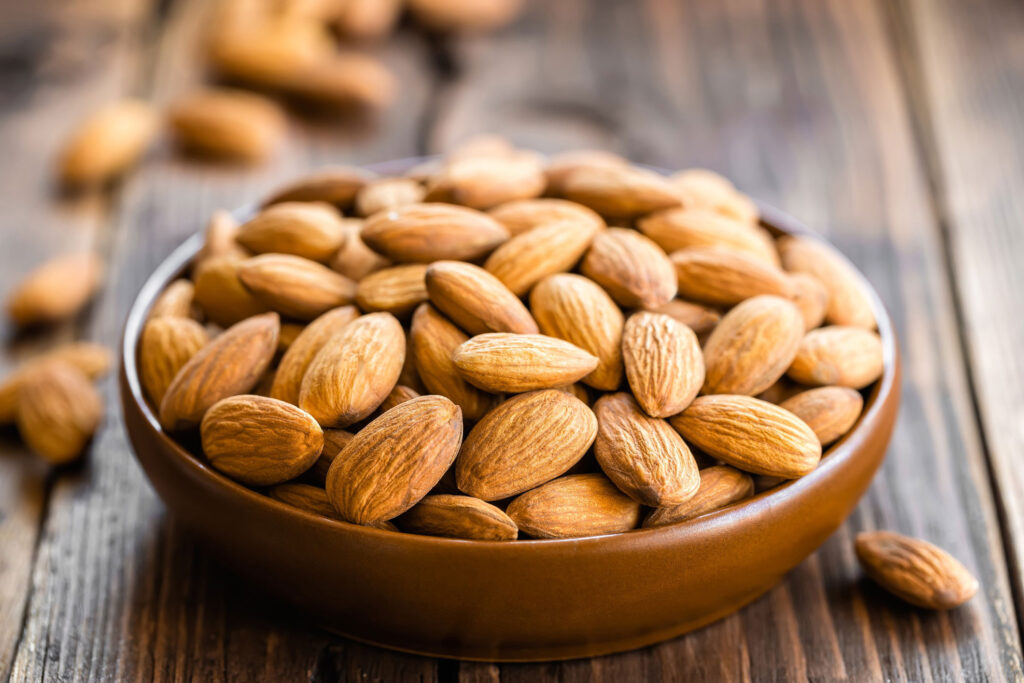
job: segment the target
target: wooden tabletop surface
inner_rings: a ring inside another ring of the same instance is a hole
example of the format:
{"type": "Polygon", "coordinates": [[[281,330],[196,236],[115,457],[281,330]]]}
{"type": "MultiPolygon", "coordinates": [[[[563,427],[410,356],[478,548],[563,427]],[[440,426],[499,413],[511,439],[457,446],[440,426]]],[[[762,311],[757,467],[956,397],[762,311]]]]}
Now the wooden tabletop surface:
{"type": "Polygon", "coordinates": [[[300,171],[332,161],[363,163],[440,151],[472,133],[495,132],[545,152],[577,147],[608,148],[638,161],[670,168],[704,166],[723,172],[747,192],[793,214],[834,240],[875,284],[896,323],[905,359],[902,410],[883,470],[847,524],[775,589],[745,609],[701,631],[644,650],[589,660],[530,665],[469,664],[398,654],[334,637],[238,585],[167,514],[131,456],[110,378],[102,386],[108,415],[85,465],[53,472],[27,453],[12,432],[0,436],[0,674],[16,680],[437,680],[441,681],[634,680],[994,681],[1024,679],[1019,622],[1024,606],[1024,314],[1024,4],[1010,0],[752,0],[536,1],[515,25],[487,37],[438,40],[406,27],[378,51],[402,79],[399,102],[377,120],[299,122],[277,161],[254,170],[202,165],[161,146],[130,179],[107,193],[59,200],[51,186],[53,156],[80,115],[126,92],[164,103],[203,80],[197,51],[211,3],[206,0],[39,0],[4,4],[0,35],[0,291],[6,291],[40,259],[73,246],[95,244],[111,264],[106,286],[96,303],[73,323],[25,338],[4,327],[0,372],[57,341],[82,337],[115,346],[128,307],[148,272],[217,207],[235,207],[300,171]],[[851,546],[856,531],[884,527],[931,540],[955,554],[979,577],[982,589],[968,605],[949,613],[930,613],[899,604],[862,579],[851,546]]]}

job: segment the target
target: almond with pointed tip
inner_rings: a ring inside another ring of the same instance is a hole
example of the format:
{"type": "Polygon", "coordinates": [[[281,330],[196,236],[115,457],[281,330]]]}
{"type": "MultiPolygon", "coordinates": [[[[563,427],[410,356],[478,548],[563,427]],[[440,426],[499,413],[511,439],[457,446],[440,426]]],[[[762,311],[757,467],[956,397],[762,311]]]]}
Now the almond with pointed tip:
{"type": "Polygon", "coordinates": [[[287,123],[284,112],[275,101],[257,94],[235,89],[217,88],[195,92],[178,99],[171,107],[169,113],[170,125],[180,145],[187,150],[203,155],[252,163],[265,160],[276,148],[286,133],[287,123]]]}
{"type": "Polygon", "coordinates": [[[592,222],[574,219],[545,224],[514,237],[496,249],[486,261],[484,267],[518,296],[523,296],[540,280],[548,275],[571,270],[587,250],[600,228],[592,222]]]}
{"type": "Polygon", "coordinates": [[[535,334],[489,333],[472,337],[455,349],[452,359],[459,373],[473,385],[492,393],[516,393],[552,388],[572,383],[591,373],[598,365],[598,359],[584,350],[562,339],[535,334]]]}
{"type": "Polygon", "coordinates": [[[324,313],[305,327],[281,358],[270,392],[271,397],[297,405],[302,381],[307,369],[319,351],[344,327],[359,317],[359,311],[353,306],[344,306],[324,313]]]}
{"type": "Polygon", "coordinates": [[[859,532],[855,545],[856,554],[864,571],[880,586],[908,603],[928,609],[944,610],[954,608],[968,601],[978,591],[978,581],[960,562],[947,552],[928,542],[887,531],[859,532]]]}
{"type": "Polygon", "coordinates": [[[595,167],[605,167],[622,168],[630,165],[626,159],[612,152],[606,150],[586,149],[578,149],[561,152],[553,155],[549,158],[546,172],[548,183],[547,194],[553,196],[563,195],[565,183],[571,174],[582,168],[595,167]]]}
{"type": "Polygon", "coordinates": [[[344,113],[364,109],[370,110],[384,108],[394,100],[398,86],[394,74],[385,64],[372,55],[357,51],[335,51],[305,68],[297,71],[281,84],[283,91],[293,97],[320,108],[337,109],[344,113]]]}
{"type": "Polygon", "coordinates": [[[314,203],[284,202],[267,207],[250,220],[240,226],[236,241],[257,254],[269,253],[294,255],[323,263],[330,261],[342,244],[344,237],[344,230],[339,213],[329,204],[318,202],[314,203]]]}
{"type": "Polygon", "coordinates": [[[427,187],[427,201],[449,202],[483,210],[511,201],[535,198],[543,193],[546,183],[541,157],[534,152],[523,150],[512,150],[502,155],[466,156],[446,160],[439,173],[432,177],[427,187]]]}
{"type": "Polygon", "coordinates": [[[657,244],[634,230],[619,228],[610,228],[597,234],[581,265],[581,272],[602,286],[621,306],[629,308],[651,308],[663,305],[675,297],[677,289],[676,277],[671,261],[657,244]]]}
{"type": "Polygon", "coordinates": [[[194,277],[208,260],[219,257],[227,257],[239,260],[246,258],[252,255],[250,251],[238,243],[237,239],[239,223],[231,212],[219,208],[211,214],[204,231],[204,242],[193,262],[192,271],[194,277]]]}
{"type": "Polygon", "coordinates": [[[351,280],[319,263],[302,257],[279,253],[269,253],[249,258],[237,265],[238,278],[264,304],[283,315],[306,321],[311,320],[334,308],[348,304],[355,300],[357,285],[351,280]]]}
{"type": "Polygon", "coordinates": [[[138,367],[140,381],[146,394],[155,405],[159,406],[167,390],[180,369],[210,340],[204,327],[190,318],[174,317],[161,317],[147,321],[140,337],[138,367]]]}
{"type": "Polygon", "coordinates": [[[409,205],[381,212],[367,218],[360,236],[370,248],[396,261],[428,263],[438,260],[473,260],[485,256],[508,239],[508,232],[502,225],[486,214],[466,207],[439,203],[422,203],[409,205]]]}
{"type": "Polygon", "coordinates": [[[425,279],[428,267],[426,264],[408,264],[381,269],[368,275],[359,282],[356,294],[356,302],[363,312],[385,311],[403,319],[408,317],[418,305],[426,301],[428,297],[425,279]]]}
{"type": "Polygon", "coordinates": [[[766,294],[789,298],[795,293],[793,283],[781,269],[744,254],[715,248],[696,248],[679,251],[672,254],[671,261],[674,266],[681,297],[715,305],[731,306],[751,297],[766,294]]]}
{"type": "Polygon", "coordinates": [[[499,205],[489,210],[489,214],[505,226],[513,237],[545,224],[569,220],[579,220],[592,223],[600,229],[606,227],[603,219],[594,211],[580,204],[557,198],[538,198],[510,201],[499,205]]]}
{"type": "Polygon", "coordinates": [[[848,432],[853,426],[860,415],[863,405],[863,399],[860,393],[847,387],[825,386],[801,392],[781,402],[779,406],[793,413],[810,426],[823,446],[827,446],[848,432]]]}
{"type": "Polygon", "coordinates": [[[629,165],[590,165],[578,168],[570,173],[562,183],[561,190],[564,197],[589,207],[603,216],[617,218],[628,218],[680,205],[680,198],[672,184],[663,176],[652,171],[629,165]]]}
{"type": "Polygon", "coordinates": [[[329,166],[310,173],[278,189],[262,203],[264,207],[284,202],[324,202],[345,209],[352,206],[358,193],[372,177],[371,173],[361,168],[346,166],[329,166]]]}
{"type": "Polygon", "coordinates": [[[667,315],[643,311],[634,314],[626,321],[622,342],[624,366],[630,389],[645,412],[653,417],[669,417],[685,409],[697,395],[704,381],[705,373],[704,361],[698,340],[692,330],[667,315]]]}
{"type": "Polygon", "coordinates": [[[530,313],[515,294],[490,273],[476,265],[453,261],[437,261],[430,265],[426,273],[426,287],[432,304],[463,329],[472,335],[493,332],[507,332],[529,334],[538,332],[537,325],[530,313]]]}
{"type": "Polygon", "coordinates": [[[91,252],[76,252],[51,258],[30,272],[18,283],[8,297],[6,304],[9,317],[16,325],[24,327],[54,323],[74,316],[91,300],[102,283],[105,268],[99,256],[91,252]]]}
{"type": "Polygon", "coordinates": [[[456,538],[493,541],[514,540],[518,534],[518,527],[500,508],[470,496],[443,494],[436,494],[427,496],[397,520],[401,530],[410,533],[456,538]]]}
{"type": "Polygon", "coordinates": [[[738,221],[712,210],[696,208],[679,207],[653,213],[641,218],[637,221],[638,228],[668,253],[691,248],[716,248],[742,253],[770,265],[778,266],[780,261],[771,236],[764,230],[738,221]]]}
{"type": "Polygon", "coordinates": [[[653,510],[642,523],[644,528],[660,527],[681,522],[710,513],[732,504],[747,499],[755,493],[753,477],[728,465],[718,465],[699,470],[700,483],[696,494],[682,503],[653,510]]]}
{"type": "Polygon", "coordinates": [[[829,245],[807,237],[784,236],[776,240],[783,266],[787,271],[807,273],[816,277],[828,290],[828,304],[825,320],[831,324],[875,329],[876,325],[872,302],[861,277],[849,262],[829,245]]]}
{"type": "Polygon", "coordinates": [[[506,512],[522,532],[537,538],[571,538],[623,532],[636,528],[640,520],[640,505],[617,489],[603,474],[577,474],[558,478],[523,494],[511,502],[506,512]]]}
{"type": "Polygon", "coordinates": [[[809,331],[803,338],[787,375],[797,382],[808,385],[837,385],[860,389],[872,383],[880,377],[884,369],[884,357],[881,339],[877,333],[863,328],[850,326],[828,326],[809,331]]]}
{"type": "Polygon", "coordinates": [[[170,317],[191,318],[193,314],[193,304],[195,288],[192,281],[185,279],[179,279],[170,283],[161,294],[157,297],[149,311],[148,318],[152,320],[161,317],[170,317]]]}
{"type": "Polygon", "coordinates": [[[207,319],[223,327],[228,327],[248,318],[268,311],[269,307],[256,297],[240,280],[238,274],[239,259],[234,256],[216,256],[201,262],[194,274],[194,300],[207,319]]]}
{"type": "Polygon", "coordinates": [[[35,366],[25,373],[18,389],[16,422],[21,437],[31,449],[50,464],[60,465],[79,458],[103,418],[103,401],[87,376],[79,369],[63,361],[53,360],[35,366]]]}

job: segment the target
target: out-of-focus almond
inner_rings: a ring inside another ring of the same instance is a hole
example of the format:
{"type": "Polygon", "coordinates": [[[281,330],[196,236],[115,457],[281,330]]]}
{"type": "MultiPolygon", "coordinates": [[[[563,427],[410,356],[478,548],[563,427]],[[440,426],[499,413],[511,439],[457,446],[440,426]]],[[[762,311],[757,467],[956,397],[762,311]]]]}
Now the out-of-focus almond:
{"type": "Polygon", "coordinates": [[[284,113],[273,100],[249,92],[227,89],[220,89],[196,92],[180,99],[170,108],[170,123],[180,144],[187,150],[205,155],[247,162],[258,162],[268,157],[284,136],[286,125],[284,113]]]}
{"type": "Polygon", "coordinates": [[[467,33],[481,33],[494,30],[509,23],[517,17],[523,4],[522,0],[408,0],[407,4],[415,19],[430,29],[442,32],[467,33]]]}
{"type": "Polygon", "coordinates": [[[184,279],[178,279],[171,283],[167,287],[155,300],[149,312],[149,318],[153,319],[161,317],[170,317],[191,318],[193,311],[194,285],[191,281],[184,279]]]}
{"type": "Polygon", "coordinates": [[[343,328],[360,315],[354,306],[344,306],[325,313],[305,327],[282,357],[269,396],[297,405],[302,381],[310,364],[325,344],[343,328]]]}
{"type": "Polygon", "coordinates": [[[15,324],[23,327],[53,323],[66,319],[76,314],[91,300],[102,283],[104,268],[102,260],[93,252],[77,252],[54,257],[36,268],[21,280],[8,297],[7,302],[8,315],[15,324]]]}
{"type": "Polygon", "coordinates": [[[596,212],[580,204],[557,198],[538,198],[536,199],[525,199],[506,202],[491,209],[488,213],[505,226],[513,237],[545,224],[569,220],[578,220],[592,223],[599,229],[605,228],[605,222],[596,212]]]}
{"type": "Polygon", "coordinates": [[[780,406],[796,415],[811,427],[823,446],[831,444],[849,431],[860,415],[863,405],[863,399],[859,392],[847,387],[827,386],[808,390],[797,394],[783,401],[780,406]]]}
{"type": "Polygon", "coordinates": [[[809,331],[801,341],[796,355],[787,373],[790,378],[802,384],[811,385],[836,385],[860,389],[872,383],[880,377],[884,369],[882,342],[877,333],[860,327],[844,326],[829,326],[809,331]]]}
{"type": "Polygon", "coordinates": [[[955,608],[968,600],[978,591],[978,581],[960,562],[947,552],[928,542],[887,531],[859,532],[855,544],[856,554],[864,571],[883,588],[905,601],[919,607],[942,610],[955,608]]]}
{"type": "Polygon", "coordinates": [[[238,264],[237,269],[238,276],[242,283],[270,308],[284,315],[302,320],[311,320],[329,310],[352,302],[356,295],[356,284],[344,276],[312,260],[288,254],[269,253],[253,257],[238,264]]]}
{"type": "Polygon", "coordinates": [[[85,374],[77,368],[65,362],[57,360],[38,364],[25,373],[18,389],[17,424],[21,437],[31,449],[51,464],[58,465],[72,461],[81,454],[102,419],[103,413],[102,399],[85,374]]]}
{"type": "Polygon", "coordinates": [[[700,483],[697,493],[689,499],[677,505],[659,508],[652,511],[643,522],[643,528],[659,527],[682,522],[714,511],[753,496],[755,489],[754,482],[751,476],[727,465],[720,465],[703,469],[699,471],[700,483]]]}
{"type": "Polygon", "coordinates": [[[391,261],[366,246],[360,235],[363,222],[361,219],[342,219],[344,236],[341,246],[332,258],[330,265],[332,269],[357,282],[363,279],[367,275],[392,265],[391,261]]]}
{"type": "Polygon", "coordinates": [[[236,241],[239,228],[239,223],[231,213],[222,209],[218,209],[211,215],[204,232],[204,243],[194,260],[192,270],[195,275],[208,260],[218,257],[228,257],[240,260],[248,257],[252,254],[236,241]]]}
{"type": "Polygon", "coordinates": [[[538,334],[488,333],[473,337],[456,348],[451,358],[460,374],[473,385],[492,393],[516,393],[557,387],[575,382],[593,371],[598,362],[597,358],[584,350],[562,339],[538,334]]]}
{"type": "Polygon", "coordinates": [[[638,220],[637,225],[642,232],[657,243],[668,253],[691,248],[716,248],[739,252],[774,266],[779,266],[779,258],[772,239],[766,231],[737,221],[720,213],[706,209],[673,208],[653,213],[638,220]]]}
{"type": "Polygon", "coordinates": [[[793,285],[793,300],[803,317],[805,330],[811,330],[821,325],[824,320],[828,306],[828,291],[822,283],[815,277],[807,273],[794,273],[790,275],[790,280],[793,285]]]}
{"type": "Polygon", "coordinates": [[[264,201],[264,206],[287,202],[324,202],[345,209],[351,207],[358,193],[372,177],[367,171],[356,167],[342,166],[329,166],[306,175],[278,189],[264,201]]]}
{"type": "Polygon", "coordinates": [[[497,278],[486,270],[472,264],[453,261],[437,261],[430,265],[426,272],[426,288],[432,304],[470,334],[480,334],[490,332],[505,332],[529,334],[538,332],[537,325],[530,313],[518,298],[497,278]]]}
{"type": "Polygon", "coordinates": [[[671,262],[658,245],[638,232],[621,228],[610,228],[596,235],[581,265],[581,272],[602,286],[622,307],[637,308],[650,308],[662,305],[675,298],[677,289],[676,276],[671,262]]]}
{"type": "Polygon", "coordinates": [[[342,109],[359,108],[383,108],[393,101],[397,92],[398,85],[394,76],[388,67],[371,55],[351,51],[332,54],[295,73],[280,86],[288,94],[316,105],[342,109]]]}
{"type": "Polygon", "coordinates": [[[227,327],[245,319],[268,311],[269,307],[256,297],[240,280],[238,274],[238,259],[231,256],[212,257],[203,262],[195,274],[194,300],[207,318],[218,325],[227,327]]]}
{"type": "Polygon", "coordinates": [[[626,159],[614,153],[604,150],[593,150],[584,149],[564,151],[554,155],[549,158],[546,170],[547,180],[547,194],[555,196],[563,195],[565,182],[570,175],[579,169],[587,167],[608,167],[622,168],[630,165],[626,159]]]}
{"type": "Polygon", "coordinates": [[[400,527],[405,532],[447,537],[493,541],[514,540],[518,534],[518,527],[500,508],[470,496],[443,494],[427,496],[397,520],[400,527]]]}
{"type": "Polygon", "coordinates": [[[297,483],[283,483],[272,487],[267,493],[270,497],[281,502],[309,513],[333,519],[341,519],[327,497],[325,489],[307,484],[297,483]]]}
{"type": "Polygon", "coordinates": [[[187,361],[210,340],[204,327],[192,319],[179,317],[162,317],[149,320],[143,329],[139,344],[139,376],[146,395],[158,406],[174,378],[187,361]]]}
{"type": "Polygon", "coordinates": [[[523,150],[517,150],[503,155],[462,157],[447,161],[438,175],[433,177],[427,187],[427,200],[451,202],[479,209],[488,209],[510,201],[535,198],[542,194],[546,185],[546,179],[541,158],[534,153],[523,150]]]}
{"type": "Polygon", "coordinates": [[[742,253],[713,248],[685,249],[674,253],[670,257],[677,277],[679,293],[681,297],[712,304],[730,306],[757,295],[768,294],[789,298],[794,294],[794,285],[786,273],[776,267],[742,253]]]}
{"type": "Polygon", "coordinates": [[[680,205],[680,198],[675,189],[665,177],[655,172],[628,165],[591,165],[578,168],[570,173],[563,182],[561,188],[564,197],[589,207],[606,217],[628,218],[680,205]]]}
{"type": "Polygon", "coordinates": [[[629,385],[640,406],[652,417],[665,417],[679,413],[691,403],[703,384],[705,375],[704,361],[697,338],[691,329],[666,315],[648,312],[638,312],[629,317],[624,328],[622,347],[625,370],[629,385]]]}
{"type": "Polygon", "coordinates": [[[640,520],[640,505],[617,489],[603,474],[577,474],[558,478],[519,496],[509,505],[507,513],[523,533],[539,538],[570,538],[623,532],[635,528],[640,520]]]}
{"type": "Polygon", "coordinates": [[[567,271],[573,268],[587,250],[600,228],[596,223],[576,219],[570,219],[546,224],[515,236],[496,249],[487,260],[484,267],[502,282],[517,296],[524,296],[540,279],[552,274],[567,271]]]}
{"type": "Polygon", "coordinates": [[[714,211],[752,226],[757,223],[759,211],[753,201],[738,191],[728,179],[712,171],[701,169],[685,169],[670,176],[670,180],[680,195],[684,206],[714,211]]]}
{"type": "Polygon", "coordinates": [[[362,240],[373,249],[397,261],[429,263],[438,259],[473,260],[484,256],[508,239],[508,231],[499,223],[484,213],[460,206],[436,203],[408,205],[379,213],[367,219],[361,233],[362,240]]]}
{"type": "Polygon", "coordinates": [[[0,384],[0,425],[15,423],[17,416],[18,400],[21,384],[28,373],[42,364],[54,361],[69,364],[82,372],[90,379],[95,379],[103,375],[108,371],[112,361],[110,351],[106,347],[89,342],[73,342],[59,346],[27,362],[5,378],[0,384]]]}
{"type": "Polygon", "coordinates": [[[356,302],[364,312],[386,311],[400,318],[407,318],[417,306],[428,299],[425,277],[429,266],[425,264],[409,264],[382,269],[368,275],[359,282],[356,294],[356,302]]]}
{"type": "Polygon", "coordinates": [[[426,195],[426,191],[422,184],[411,178],[395,177],[397,178],[384,178],[370,182],[361,189],[356,196],[356,210],[359,215],[366,217],[382,211],[393,209],[412,204],[421,203],[426,195]]]}
{"type": "Polygon", "coordinates": [[[336,10],[334,25],[343,36],[357,40],[370,40],[384,38],[391,32],[400,17],[404,4],[401,0],[346,0],[336,10]]]}
{"type": "Polygon", "coordinates": [[[155,136],[158,126],[158,116],[152,106],[140,100],[126,99],[108,105],[94,113],[79,125],[65,145],[62,151],[58,170],[61,182],[70,186],[104,183],[120,175],[136,164],[146,151],[155,136]]]}
{"type": "Polygon", "coordinates": [[[787,271],[807,273],[816,277],[828,290],[828,305],[825,319],[831,324],[875,329],[876,322],[871,301],[861,277],[841,255],[823,242],[803,237],[783,236],[777,242],[783,266],[787,271]]]}
{"type": "Polygon", "coordinates": [[[721,314],[717,309],[680,299],[674,299],[665,304],[649,309],[652,312],[665,314],[686,325],[699,335],[707,333],[714,329],[721,319],[721,314]]]}
{"type": "Polygon", "coordinates": [[[344,232],[339,214],[332,206],[319,202],[281,202],[268,207],[240,227],[237,237],[239,243],[258,254],[267,253],[290,254],[325,263],[335,255],[344,240],[344,232]]]}

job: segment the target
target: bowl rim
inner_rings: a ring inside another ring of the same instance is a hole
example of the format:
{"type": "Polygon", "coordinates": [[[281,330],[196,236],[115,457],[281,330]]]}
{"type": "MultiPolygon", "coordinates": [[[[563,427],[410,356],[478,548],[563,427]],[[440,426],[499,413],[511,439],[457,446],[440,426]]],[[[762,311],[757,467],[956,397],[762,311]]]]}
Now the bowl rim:
{"type": "MultiPolygon", "coordinates": [[[[858,455],[859,446],[881,421],[884,399],[896,389],[899,372],[899,349],[893,324],[876,290],[855,265],[836,247],[792,216],[759,200],[754,200],[760,212],[760,224],[777,232],[813,239],[828,247],[850,266],[870,299],[883,349],[883,373],[867,397],[865,409],[851,430],[824,452],[819,465],[809,474],[757,493],[748,499],[682,522],[658,527],[632,529],[626,532],[571,538],[547,539],[518,539],[514,541],[491,541],[402,533],[354,524],[318,515],[287,504],[232,480],[214,469],[171,437],[160,427],[158,417],[144,396],[138,371],[137,351],[142,330],[155,299],[171,281],[182,276],[203,244],[203,231],[195,232],[171,252],[148,277],[129,309],[121,341],[121,368],[131,401],[140,411],[145,425],[154,432],[175,458],[195,475],[205,476],[225,494],[323,528],[324,532],[363,534],[368,542],[389,541],[449,548],[482,548],[499,552],[535,552],[546,547],[553,550],[597,544],[613,546],[618,542],[631,544],[636,542],[670,540],[675,536],[700,534],[713,528],[731,526],[759,517],[761,512],[791,497],[798,497],[827,481],[831,472],[858,455]]],[[[428,156],[399,159],[363,166],[367,170],[381,175],[402,173],[415,166],[439,158],[428,156]]],[[[252,204],[231,212],[242,221],[255,213],[258,205],[252,204]]],[[[669,174],[665,169],[649,167],[662,174],[669,174]]]]}

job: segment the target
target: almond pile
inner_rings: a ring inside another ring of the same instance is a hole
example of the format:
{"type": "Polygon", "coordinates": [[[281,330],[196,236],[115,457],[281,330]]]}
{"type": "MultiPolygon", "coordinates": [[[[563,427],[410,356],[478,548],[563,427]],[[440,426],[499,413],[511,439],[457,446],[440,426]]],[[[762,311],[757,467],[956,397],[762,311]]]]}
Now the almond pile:
{"type": "Polygon", "coordinates": [[[883,354],[870,300],[853,268],[830,248],[812,238],[774,235],[760,225],[757,206],[725,179],[707,170],[686,170],[667,178],[606,152],[570,152],[547,159],[495,137],[478,138],[402,177],[378,178],[354,168],[327,168],[277,190],[256,214],[239,225],[224,211],[214,215],[188,278],[174,281],[154,304],[139,344],[139,377],[165,431],[179,437],[198,432],[205,460],[226,476],[308,512],[361,525],[467,539],[561,538],[605,534],[678,523],[744,500],[764,488],[808,474],[818,465],[823,449],[851,430],[863,410],[863,393],[883,372],[883,354]]]}

